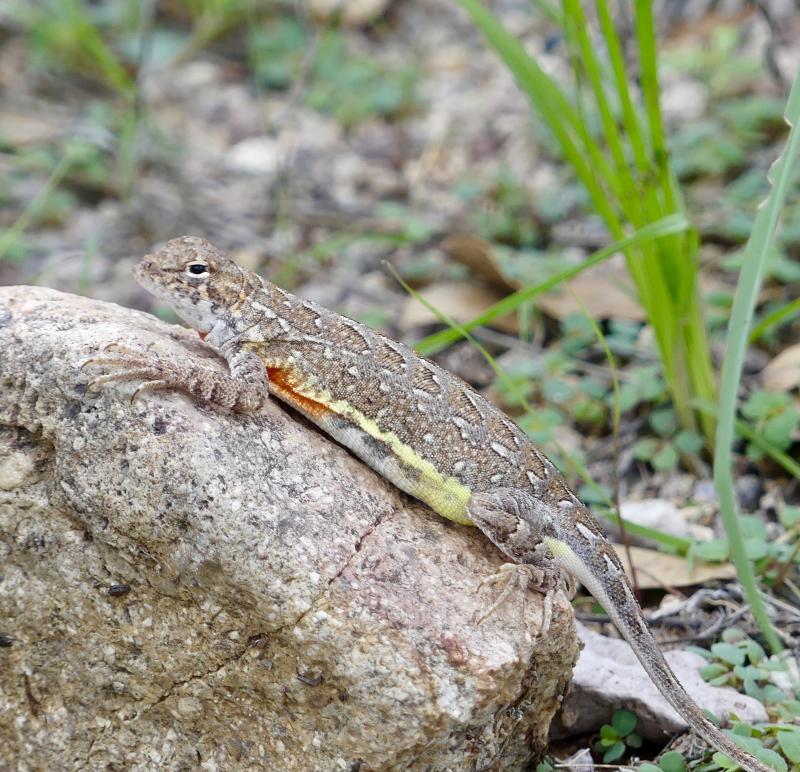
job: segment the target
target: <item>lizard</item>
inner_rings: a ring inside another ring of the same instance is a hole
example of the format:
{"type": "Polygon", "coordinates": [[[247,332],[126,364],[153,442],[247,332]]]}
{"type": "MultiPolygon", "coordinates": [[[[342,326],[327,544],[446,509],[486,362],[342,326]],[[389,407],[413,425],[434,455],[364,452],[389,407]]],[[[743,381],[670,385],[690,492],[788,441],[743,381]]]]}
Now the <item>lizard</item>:
{"type": "Polygon", "coordinates": [[[149,349],[139,351],[123,346],[83,362],[108,369],[87,385],[91,391],[113,381],[139,381],[132,402],[143,392],[161,389],[180,390],[203,402],[246,414],[258,412],[272,394],[294,408],[392,483],[454,523],[477,526],[513,563],[536,568],[543,578],[564,571],[580,581],[602,605],[665,698],[697,734],[748,772],[770,772],[770,768],[740,747],[705,716],[669,667],[644,617],[620,561],[592,514],[570,489],[553,464],[509,417],[461,380],[403,345],[361,324],[286,291],[243,268],[204,238],[184,236],[143,257],[133,271],[138,283],[169,305],[228,366],[228,371],[176,362],[149,349]]]}

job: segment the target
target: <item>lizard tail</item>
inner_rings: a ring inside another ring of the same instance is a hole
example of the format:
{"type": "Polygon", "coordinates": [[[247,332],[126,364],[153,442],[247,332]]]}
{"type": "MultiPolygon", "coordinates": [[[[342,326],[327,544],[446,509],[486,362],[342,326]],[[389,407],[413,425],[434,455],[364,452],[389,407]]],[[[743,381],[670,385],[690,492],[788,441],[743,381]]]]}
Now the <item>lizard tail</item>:
{"type": "Polygon", "coordinates": [[[545,538],[545,542],[559,565],[578,579],[602,605],[632,649],[650,677],[671,705],[684,719],[693,731],[719,751],[728,756],[747,772],[774,772],[771,768],[744,750],[709,720],[685,690],[666,661],[660,648],[645,620],[631,587],[617,558],[604,549],[582,549],[583,543],[571,545],[567,535],[559,533],[559,538],[545,538]]]}

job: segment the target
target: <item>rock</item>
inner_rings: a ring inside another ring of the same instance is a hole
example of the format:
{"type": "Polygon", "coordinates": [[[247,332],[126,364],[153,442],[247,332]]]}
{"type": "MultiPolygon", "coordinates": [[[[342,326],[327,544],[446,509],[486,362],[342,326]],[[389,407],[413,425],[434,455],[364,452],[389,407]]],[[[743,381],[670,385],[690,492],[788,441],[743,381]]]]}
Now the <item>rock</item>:
{"type": "Polygon", "coordinates": [[[620,513],[623,518],[640,525],[659,530],[672,535],[687,538],[689,534],[689,529],[686,521],[677,507],[670,501],[663,499],[626,500],[620,504],[620,513]]]}
{"type": "MultiPolygon", "coordinates": [[[[579,626],[579,633],[585,645],[575,668],[572,685],[551,734],[555,738],[597,731],[602,724],[609,723],[615,710],[626,707],[638,716],[636,732],[648,740],[661,741],[687,728],[687,724],[666,701],[650,679],[626,642],[606,637],[579,626]]],[[[701,707],[709,709],[722,720],[732,712],[745,721],[764,721],[768,718],[761,702],[732,689],[711,686],[700,677],[699,670],[707,661],[690,651],[672,650],[664,655],[686,690],[701,707]]]]}
{"type": "Polygon", "coordinates": [[[233,146],[227,152],[226,163],[230,169],[246,173],[267,175],[275,173],[280,167],[282,161],[280,144],[273,138],[264,136],[246,138],[233,146]]]}
{"type": "Polygon", "coordinates": [[[736,476],[735,483],[735,487],[740,507],[746,512],[752,512],[758,510],[759,502],[763,489],[763,480],[759,475],[751,474],[741,474],[736,476]]]}
{"type": "Polygon", "coordinates": [[[109,385],[95,394],[84,389],[96,371],[79,363],[110,343],[155,347],[172,356],[221,367],[192,333],[141,313],[39,287],[2,287],[0,293],[0,660],[0,768],[62,768],[314,770],[524,768],[540,754],[577,652],[569,603],[559,595],[548,635],[537,638],[542,615],[541,595],[510,599],[479,627],[472,620],[493,598],[478,582],[497,570],[504,559],[477,530],[450,524],[399,492],[276,401],[254,417],[230,415],[169,392],[153,393],[130,405],[134,384],[109,385]]]}
{"type": "Polygon", "coordinates": [[[313,18],[320,22],[329,22],[335,19],[349,27],[358,27],[367,25],[376,21],[384,15],[390,3],[390,0],[311,0],[309,7],[310,12],[313,18]]]}

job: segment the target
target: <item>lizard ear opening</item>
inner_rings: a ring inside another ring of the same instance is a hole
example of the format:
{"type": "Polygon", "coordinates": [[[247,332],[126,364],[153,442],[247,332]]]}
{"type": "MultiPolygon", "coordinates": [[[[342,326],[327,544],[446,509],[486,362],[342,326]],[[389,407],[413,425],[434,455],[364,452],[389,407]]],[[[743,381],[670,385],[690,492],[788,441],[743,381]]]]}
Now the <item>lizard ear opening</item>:
{"type": "Polygon", "coordinates": [[[193,261],[186,264],[184,269],[186,273],[193,277],[197,278],[204,277],[209,275],[208,265],[206,263],[199,261],[193,261]]]}

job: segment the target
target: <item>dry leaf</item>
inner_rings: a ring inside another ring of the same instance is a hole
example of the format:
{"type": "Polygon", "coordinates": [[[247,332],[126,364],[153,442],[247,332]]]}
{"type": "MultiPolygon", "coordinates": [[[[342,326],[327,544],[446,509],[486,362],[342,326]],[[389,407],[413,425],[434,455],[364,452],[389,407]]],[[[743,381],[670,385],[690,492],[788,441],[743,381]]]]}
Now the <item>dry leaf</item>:
{"type": "MultiPolygon", "coordinates": [[[[466,282],[443,282],[432,285],[421,294],[430,304],[447,316],[459,323],[467,322],[504,297],[501,293],[483,286],[466,282]]],[[[430,324],[438,321],[438,317],[415,298],[409,296],[403,310],[400,321],[401,329],[405,330],[418,326],[430,324]]],[[[516,334],[518,327],[515,315],[505,315],[492,321],[490,326],[508,333],[516,334]]]]}
{"type": "Polygon", "coordinates": [[[562,319],[573,313],[583,313],[583,307],[593,319],[617,318],[640,322],[645,321],[645,315],[637,300],[626,270],[622,267],[607,262],[587,270],[568,283],[569,291],[562,291],[546,294],[538,298],[536,302],[548,315],[558,319],[562,319]]]}
{"type": "Polygon", "coordinates": [[[762,380],[764,388],[769,391],[778,392],[785,392],[800,385],[800,344],[795,344],[785,349],[773,359],[769,363],[762,372],[762,380]]]}
{"type": "Polygon", "coordinates": [[[491,244],[483,238],[468,234],[452,234],[444,239],[441,244],[442,250],[450,257],[468,267],[475,276],[483,280],[493,287],[513,291],[519,288],[520,284],[514,284],[504,275],[499,266],[491,244]]]}
{"type": "MultiPolygon", "coordinates": [[[[631,545],[630,552],[636,569],[639,588],[650,589],[700,585],[714,579],[729,579],[737,576],[735,567],[731,563],[717,564],[701,563],[695,562],[692,569],[685,558],[631,545]]],[[[631,574],[624,545],[614,544],[614,548],[621,560],[630,579],[631,574]]]]}
{"type": "Polygon", "coordinates": [[[44,118],[38,115],[28,115],[3,108],[0,112],[0,135],[5,143],[15,147],[21,147],[39,144],[56,139],[64,133],[64,126],[57,118],[53,119],[44,118]]]}

